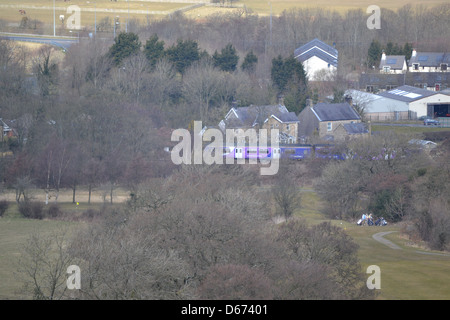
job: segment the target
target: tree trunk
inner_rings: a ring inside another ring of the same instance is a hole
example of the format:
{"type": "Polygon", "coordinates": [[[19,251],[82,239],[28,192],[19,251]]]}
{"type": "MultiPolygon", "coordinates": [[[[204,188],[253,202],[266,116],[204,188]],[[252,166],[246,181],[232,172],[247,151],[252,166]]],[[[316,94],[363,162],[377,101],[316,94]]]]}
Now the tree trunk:
{"type": "Polygon", "coordinates": [[[72,187],[73,193],[73,203],[76,203],[76,196],[75,198],[76,190],[76,186],[75,183],[72,187]]]}

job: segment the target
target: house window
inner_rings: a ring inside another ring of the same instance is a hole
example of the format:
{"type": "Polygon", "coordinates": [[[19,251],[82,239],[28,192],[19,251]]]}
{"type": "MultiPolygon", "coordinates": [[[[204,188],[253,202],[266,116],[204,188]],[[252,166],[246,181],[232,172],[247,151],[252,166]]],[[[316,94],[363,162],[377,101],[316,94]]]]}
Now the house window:
{"type": "Polygon", "coordinates": [[[286,130],[290,130],[290,125],[288,123],[286,126],[286,130]]]}
{"type": "Polygon", "coordinates": [[[415,70],[419,70],[419,64],[418,63],[414,63],[413,65],[413,69],[415,70]]]}
{"type": "Polygon", "coordinates": [[[366,91],[369,92],[374,92],[374,87],[369,85],[367,86],[366,87],[366,91]]]}
{"type": "Polygon", "coordinates": [[[394,85],[386,85],[386,90],[388,90],[388,91],[396,88],[398,86],[394,85]]]}
{"type": "Polygon", "coordinates": [[[435,91],[440,91],[440,85],[441,84],[437,83],[435,85],[435,91]]]}
{"type": "Polygon", "coordinates": [[[384,66],[383,69],[384,72],[386,73],[390,72],[390,66],[384,66]]]}
{"type": "Polygon", "coordinates": [[[329,122],[327,124],[327,131],[332,131],[332,124],[333,123],[329,122]]]}
{"type": "Polygon", "coordinates": [[[441,71],[447,71],[448,65],[449,64],[441,64],[441,71]]]}

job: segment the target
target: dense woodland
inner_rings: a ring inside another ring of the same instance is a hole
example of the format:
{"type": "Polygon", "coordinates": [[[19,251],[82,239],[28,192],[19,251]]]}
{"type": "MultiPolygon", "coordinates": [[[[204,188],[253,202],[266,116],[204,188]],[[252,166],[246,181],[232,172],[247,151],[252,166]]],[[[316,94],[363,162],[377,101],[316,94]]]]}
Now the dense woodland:
{"type": "Polygon", "coordinates": [[[450,213],[448,196],[450,189],[449,140],[442,141],[442,147],[428,155],[409,143],[409,138],[391,133],[379,133],[370,139],[336,147],[348,148],[364,158],[345,161],[310,160],[300,163],[283,163],[279,175],[262,178],[252,166],[174,166],[164,149],[170,142],[171,129],[186,128],[196,119],[215,126],[232,105],[274,104],[282,94],[289,110],[299,113],[309,100],[316,101],[349,85],[349,73],[370,72],[381,47],[396,50],[413,46],[420,50],[447,51],[450,47],[450,4],[432,8],[406,6],[395,12],[383,9],[381,30],[369,30],[366,26],[367,14],[361,10],[349,11],[344,15],[322,8],[287,11],[272,20],[244,11],[228,15],[216,15],[198,23],[179,14],[143,25],[135,21],[112,41],[107,23],[96,39],[83,38],[66,52],[45,45],[34,52],[13,42],[0,40],[0,117],[15,129],[17,138],[3,140],[0,171],[3,188],[15,190],[21,212],[32,218],[58,218],[60,213],[54,205],[62,188],[72,188],[75,203],[78,188],[105,189],[105,202],[113,203],[114,189],[120,186],[131,190],[128,203],[85,212],[84,220],[90,224],[66,244],[60,235],[47,239],[36,237],[30,240],[22,266],[24,274],[31,274],[28,290],[41,300],[67,297],[62,285],[64,275],[33,262],[55,259],[64,265],[78,263],[84,272],[81,298],[143,299],[360,299],[373,298],[357,260],[357,246],[342,230],[327,223],[313,226],[290,217],[302,205],[298,186],[314,187],[326,205],[323,213],[333,219],[353,220],[367,210],[392,222],[408,221],[408,235],[426,241],[433,249],[448,250],[450,245],[450,213]],[[302,67],[292,56],[294,49],[316,37],[328,43],[334,43],[339,51],[340,68],[335,80],[322,87],[308,84],[302,67]],[[52,197],[46,207],[35,203],[30,193],[36,187],[52,197]],[[45,257],[50,245],[60,246],[60,256],[45,257]],[[273,214],[283,216],[288,222],[278,225],[272,223],[273,214]]]}

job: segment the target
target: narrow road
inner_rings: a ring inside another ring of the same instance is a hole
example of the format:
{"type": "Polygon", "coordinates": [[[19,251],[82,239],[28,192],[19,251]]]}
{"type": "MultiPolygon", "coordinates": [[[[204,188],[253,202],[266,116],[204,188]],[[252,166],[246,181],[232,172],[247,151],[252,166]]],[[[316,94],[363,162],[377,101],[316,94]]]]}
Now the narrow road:
{"type": "Polygon", "coordinates": [[[397,250],[401,250],[401,247],[400,247],[394,243],[388,240],[383,238],[383,236],[398,231],[389,231],[387,232],[381,232],[377,233],[372,236],[375,240],[393,249],[397,250]]]}
{"type": "MultiPolygon", "coordinates": [[[[381,232],[377,233],[372,236],[375,240],[395,250],[400,250],[403,249],[394,243],[382,237],[390,233],[397,232],[399,231],[389,231],[387,232],[381,232]]],[[[416,250],[415,252],[420,254],[441,256],[450,257],[450,254],[444,253],[429,252],[416,250]]]]}
{"type": "Polygon", "coordinates": [[[4,39],[18,41],[33,42],[46,44],[59,47],[67,51],[71,45],[78,42],[77,38],[66,37],[64,38],[60,37],[56,37],[45,35],[28,35],[8,33],[0,33],[0,39],[4,39]]]}

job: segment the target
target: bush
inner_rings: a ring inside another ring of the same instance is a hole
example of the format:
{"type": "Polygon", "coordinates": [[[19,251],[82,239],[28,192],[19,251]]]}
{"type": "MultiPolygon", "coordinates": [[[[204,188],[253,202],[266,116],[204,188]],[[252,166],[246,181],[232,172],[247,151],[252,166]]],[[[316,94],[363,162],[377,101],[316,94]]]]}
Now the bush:
{"type": "Polygon", "coordinates": [[[19,204],[18,208],[23,217],[31,219],[43,219],[45,215],[44,212],[44,204],[39,202],[27,201],[19,203],[19,204]]]}
{"type": "Polygon", "coordinates": [[[0,217],[2,217],[8,208],[9,207],[9,203],[5,200],[1,200],[3,201],[0,201],[0,217]]]}
{"type": "Polygon", "coordinates": [[[47,209],[47,216],[51,218],[55,218],[61,215],[62,212],[60,206],[58,204],[54,203],[52,204],[50,204],[47,209]]]}

